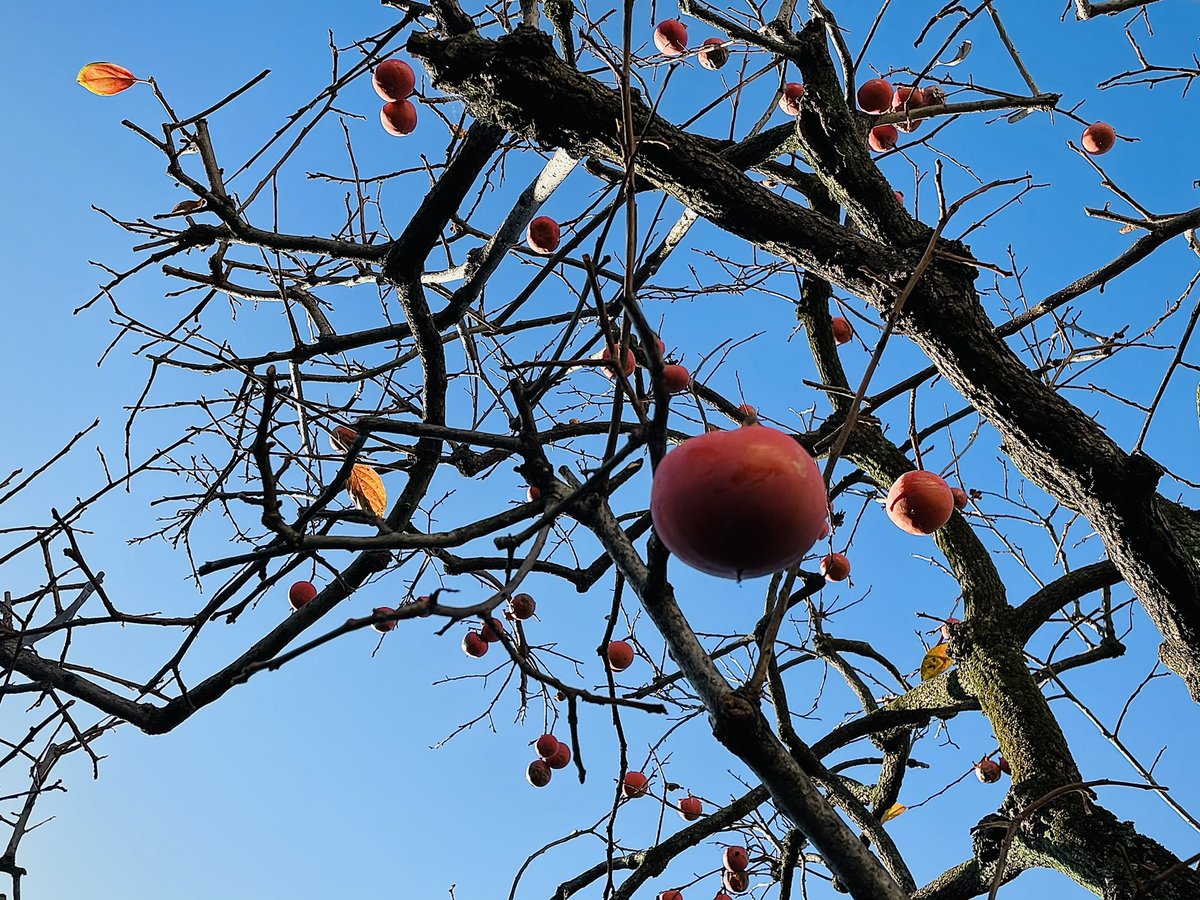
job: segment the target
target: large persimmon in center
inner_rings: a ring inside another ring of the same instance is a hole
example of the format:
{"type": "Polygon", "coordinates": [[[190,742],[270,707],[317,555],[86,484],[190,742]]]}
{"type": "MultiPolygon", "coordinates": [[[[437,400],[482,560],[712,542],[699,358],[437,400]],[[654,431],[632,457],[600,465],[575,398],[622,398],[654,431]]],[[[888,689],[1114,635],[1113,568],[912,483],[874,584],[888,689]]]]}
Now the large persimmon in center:
{"type": "Polygon", "coordinates": [[[729,431],[717,431],[690,438],[665,456],[655,472],[651,495],[651,512],[655,530],[665,546],[682,561],[703,572],[725,578],[751,578],[777,572],[798,562],[826,532],[829,512],[827,494],[820,471],[811,456],[793,438],[774,429],[755,424],[729,431]]]}

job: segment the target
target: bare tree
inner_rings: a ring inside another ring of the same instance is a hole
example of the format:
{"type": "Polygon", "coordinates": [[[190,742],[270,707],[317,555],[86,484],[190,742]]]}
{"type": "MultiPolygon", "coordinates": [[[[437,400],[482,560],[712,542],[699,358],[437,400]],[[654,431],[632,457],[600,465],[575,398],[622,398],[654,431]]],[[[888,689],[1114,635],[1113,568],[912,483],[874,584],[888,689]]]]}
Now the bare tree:
{"type": "MultiPolygon", "coordinates": [[[[332,52],[330,83],[243,159],[230,159],[209,127],[267,76],[263,73],[198,113],[176,113],[166,87],[149,80],[165,120],[125,125],[161,153],[167,176],[191,195],[169,213],[106,216],[135,239],[139,263],[112,275],[86,307],[108,305],[120,344],[149,361],[149,378],[128,412],[127,435],[165,411],[187,425],[148,459],[125,458],[92,495],[40,523],[8,529],[1,561],[40,558],[45,578],[5,593],[0,701],[25,705],[27,722],[4,739],[3,768],[28,767],[28,787],[4,797],[8,841],[0,863],[20,898],[19,847],[64,755],[85,753],[99,770],[98,739],[123,723],[153,735],[171,731],[250,679],[362,628],[388,632],[418,618],[444,620],[440,634],[469,632],[467,650],[498,655],[501,690],[557,731],[578,778],[587,776],[578,724],[585,707],[610,718],[622,751],[611,808],[563,831],[603,839],[595,866],[563,877],[557,900],[588,890],[626,899],[698,844],[747,846],[758,893],[948,900],[995,894],[1026,870],[1049,867],[1106,900],[1200,897],[1197,856],[1182,860],[1155,840],[1153,824],[1124,822],[1106,808],[1105,790],[1148,790],[1200,832],[1200,823],[1063,677],[1124,654],[1136,603],[1159,630],[1162,644],[1145,680],[1127,685],[1127,713],[1150,681],[1171,674],[1200,702],[1200,522],[1195,468],[1172,472],[1145,449],[1196,423],[1169,386],[1198,367],[1186,357],[1200,310],[1194,273],[1161,310],[1136,309],[1115,334],[1093,331],[1094,294],[1175,246],[1199,254],[1200,209],[1156,212],[1119,185],[1085,141],[1075,150],[1112,197],[1086,213],[1132,236],[1126,249],[1091,273],[1040,273],[1064,287],[1029,297],[1019,245],[1001,262],[978,258],[964,240],[994,220],[1021,222],[1023,198],[1053,188],[1022,169],[982,178],[952,154],[954,127],[974,117],[1006,129],[1037,115],[1092,123],[1035,78],[1039,60],[1019,52],[994,2],[947,4],[922,21],[882,0],[867,33],[849,32],[823,2],[723,8],[682,0],[681,19],[720,36],[716,44],[653,51],[645,9],[596,10],[567,0],[461,7],[456,0],[387,0],[397,24],[332,52]],[[741,592],[762,591],[762,617],[750,633],[699,631],[680,605],[687,571],[653,534],[647,476],[672,447],[703,431],[761,421],[785,431],[822,463],[834,517],[829,547],[741,592]],[[827,550],[846,550],[895,480],[916,467],[959,479],[990,438],[1003,449],[1003,478],[971,494],[932,539],[954,588],[922,603],[929,655],[921,673],[843,626],[846,607],[815,568],[827,550]],[[985,781],[1012,774],[1002,801],[972,831],[974,854],[922,887],[883,824],[896,815],[907,772],[939,756],[948,720],[983,715],[997,741],[974,771],[985,781]],[[150,471],[178,476],[155,534],[186,556],[198,598],[187,615],[133,613],[137,601],[108,594],[80,523],[103,495],[150,471]],[[757,323],[701,347],[666,346],[655,321],[668,303],[702,298],[790,304],[815,368],[791,410],[749,409],[732,369],[757,323]],[[426,148],[445,136],[442,158],[381,175],[360,173],[354,143],[379,134],[337,105],[397,52],[428,76],[413,98],[426,148]],[[623,639],[641,659],[633,684],[612,664],[600,686],[529,619],[522,583],[541,576],[606,600],[606,627],[592,639],[599,662],[623,639]],[[695,806],[655,763],[678,723],[705,715],[716,741],[757,777],[742,796],[695,806]],[[311,184],[340,191],[344,214],[324,234],[289,233],[278,212],[289,160],[318,128],[343,134],[346,161],[308,174],[311,184]],[[71,645],[83,629],[121,635],[125,626],[154,631],[162,645],[162,664],[149,678],[99,668],[71,645]],[[1077,707],[1129,761],[1131,776],[1086,780],[1047,695],[1077,707]],[[883,110],[864,113],[857,100],[886,26],[926,55],[923,67],[878,72],[901,90],[883,110]],[[648,847],[625,847],[613,834],[618,812],[648,791],[691,823],[648,847]],[[121,290],[158,267],[190,305],[183,317],[125,305],[121,290]],[[1166,353],[1152,398],[1128,397],[1110,361],[1149,346],[1166,353]],[[238,626],[244,612],[293,590],[295,610],[263,634],[238,626]],[[1011,69],[956,75],[983,34],[1005,49],[1011,69]],[[231,661],[198,680],[184,678],[185,657],[211,641],[233,650],[231,661]],[[1071,402],[1072,394],[1141,417],[1135,438],[1118,441],[1104,416],[1071,402]],[[546,202],[568,196],[576,207],[545,242],[525,237],[546,202]],[[347,615],[344,601],[383,578],[405,602],[347,615]],[[808,741],[796,730],[796,694],[839,725],[808,741]],[[846,683],[858,707],[844,710],[833,691],[796,686],[817,667],[846,683]],[[647,749],[627,742],[622,722],[632,716],[661,721],[661,740],[647,749]],[[913,163],[915,196],[905,201],[878,163],[900,156],[913,163]],[[672,93],[700,65],[724,70],[703,99],[672,93]],[[904,343],[923,354],[928,367],[882,385],[904,343]],[[405,221],[387,216],[382,196],[400,186],[420,200],[405,221]],[[997,555],[1013,558],[1039,586],[1032,594],[1006,583],[997,555]],[[851,334],[870,362],[852,379],[838,352],[851,334]],[[690,285],[655,281],[683,255],[694,268],[690,285]],[[192,540],[200,521],[224,528],[225,544],[192,540]],[[727,235],[717,250],[692,234],[699,224],[727,235]],[[529,487],[527,500],[506,499],[514,469],[529,487]],[[679,350],[690,355],[685,391],[674,385],[679,350]],[[264,308],[284,329],[254,327],[264,308]],[[767,126],[779,102],[795,117],[767,126]]],[[[1091,3],[1068,4],[1082,43],[1094,19],[1125,13],[1130,53],[1099,90],[1190,89],[1200,64],[1154,57],[1150,0],[1091,3]]],[[[700,877],[701,890],[741,892],[736,862],[700,877]]],[[[30,481],[16,473],[0,484],[0,505],[30,481]]],[[[535,847],[511,886],[547,852],[535,847]]]]}

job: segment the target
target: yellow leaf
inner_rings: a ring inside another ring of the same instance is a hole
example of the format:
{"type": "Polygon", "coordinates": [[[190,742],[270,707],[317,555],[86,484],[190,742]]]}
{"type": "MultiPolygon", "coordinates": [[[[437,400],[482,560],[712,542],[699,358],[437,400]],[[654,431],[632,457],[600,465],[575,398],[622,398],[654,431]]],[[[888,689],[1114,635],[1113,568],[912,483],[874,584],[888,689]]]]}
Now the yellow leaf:
{"type": "Polygon", "coordinates": [[[119,65],[109,62],[93,62],[82,67],[77,76],[77,82],[92,93],[102,96],[109,96],[117,94],[133,86],[138,80],[130,71],[119,65]]]}
{"type": "Polygon", "coordinates": [[[357,506],[365,512],[370,512],[381,518],[385,516],[387,509],[387,497],[386,490],[380,477],[371,467],[364,464],[354,464],[347,483],[347,489],[357,506]]]}
{"type": "Polygon", "coordinates": [[[897,803],[892,805],[889,809],[884,812],[880,819],[881,824],[889,821],[903,814],[908,809],[904,804],[897,803]]]}
{"type": "Polygon", "coordinates": [[[945,671],[953,665],[953,660],[948,657],[947,645],[943,643],[931,648],[925,655],[921,663],[920,672],[922,681],[930,680],[945,671]]]}

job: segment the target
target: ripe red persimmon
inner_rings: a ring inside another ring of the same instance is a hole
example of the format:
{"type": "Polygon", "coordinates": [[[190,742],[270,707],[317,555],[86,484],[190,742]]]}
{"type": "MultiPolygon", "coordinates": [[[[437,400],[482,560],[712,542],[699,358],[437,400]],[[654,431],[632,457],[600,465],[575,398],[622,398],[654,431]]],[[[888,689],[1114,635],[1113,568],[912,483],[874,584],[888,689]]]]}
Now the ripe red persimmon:
{"type": "Polygon", "coordinates": [[[948,617],[940,627],[939,632],[942,642],[948,642],[951,638],[950,629],[949,625],[960,623],[959,619],[955,617],[948,617]]]}
{"type": "Polygon", "coordinates": [[[736,894],[741,894],[748,890],[749,882],[749,876],[747,872],[743,871],[735,871],[725,870],[722,875],[722,883],[725,889],[731,893],[736,894]]]}
{"type": "Polygon", "coordinates": [[[564,742],[559,742],[555,753],[545,760],[551,769],[561,769],[567,767],[571,760],[571,750],[569,745],[564,742]]]}
{"type": "Polygon", "coordinates": [[[699,818],[702,813],[702,800],[691,795],[688,795],[679,802],[679,813],[684,820],[693,821],[699,818]]]}
{"type": "Polygon", "coordinates": [[[825,556],[820,565],[821,574],[830,582],[839,582],[845,580],[850,575],[850,562],[844,554],[834,553],[825,556]]]}
{"type": "Polygon", "coordinates": [[[991,784],[1000,780],[1002,771],[1001,766],[996,762],[990,759],[984,758],[975,764],[974,768],[977,778],[982,782],[986,784],[991,784]]]}
{"type": "MultiPolygon", "coordinates": [[[[624,373],[627,377],[631,376],[637,367],[636,359],[632,349],[626,347],[624,359],[625,361],[624,368],[624,373]]],[[[605,361],[614,359],[610,349],[606,346],[601,353],[599,358],[605,361]]],[[[604,366],[600,369],[609,379],[614,378],[614,368],[610,366],[604,366]]]]}
{"type": "MultiPolygon", "coordinates": [[[[372,623],[371,627],[378,632],[385,633],[392,631],[397,627],[398,621],[394,619],[390,620],[372,623]]],[[[396,609],[386,606],[377,607],[372,610],[373,614],[378,615],[386,615],[395,613],[396,609]]]]}
{"type": "Polygon", "coordinates": [[[888,516],[902,530],[914,535],[928,535],[945,525],[949,520],[954,510],[954,499],[949,487],[943,479],[935,473],[922,470],[905,472],[892,486],[887,496],[885,505],[888,516]]]}
{"type": "Polygon", "coordinates": [[[859,88],[857,94],[858,104],[863,111],[873,114],[882,114],[887,112],[891,109],[894,97],[894,90],[892,85],[883,78],[874,78],[863,83],[859,88]]]}
{"type": "Polygon", "coordinates": [[[417,113],[416,108],[410,100],[400,100],[387,102],[382,108],[380,114],[381,123],[385,131],[394,136],[406,136],[416,129],[417,121],[417,113]]]}
{"type": "Polygon", "coordinates": [[[683,900],[683,894],[679,890],[672,889],[661,892],[658,896],[656,900],[683,900]]]}
{"type": "Polygon", "coordinates": [[[469,656],[477,658],[484,656],[489,650],[489,643],[482,638],[479,633],[472,631],[464,637],[461,645],[464,652],[469,656]]]}
{"type": "Polygon", "coordinates": [[[909,86],[901,86],[896,89],[892,99],[891,107],[892,111],[910,110],[929,105],[926,92],[922,89],[909,86]]]}
{"type": "Polygon", "coordinates": [[[741,872],[745,870],[750,862],[746,848],[739,846],[730,846],[725,849],[723,856],[723,865],[725,870],[733,872],[741,872]]]}
{"type": "Polygon", "coordinates": [[[545,760],[539,759],[530,763],[527,769],[526,777],[528,782],[535,787],[544,787],[549,784],[553,773],[545,760]]]}
{"type": "Polygon", "coordinates": [[[554,735],[550,734],[544,734],[535,741],[535,749],[539,756],[544,759],[548,759],[553,756],[557,750],[560,743],[554,735]]]}
{"type": "Polygon", "coordinates": [[[316,597],[318,592],[316,587],[311,582],[305,581],[298,581],[289,588],[288,595],[289,603],[294,610],[298,610],[309,603],[316,597]]]}
{"type": "MultiPolygon", "coordinates": [[[[892,104],[892,111],[912,111],[932,104],[934,95],[924,89],[904,86],[896,89],[892,104]]],[[[907,133],[917,130],[923,120],[910,120],[896,124],[899,130],[907,133]]]]}
{"type": "Polygon", "coordinates": [[[540,489],[534,486],[528,486],[526,494],[528,502],[533,502],[540,499],[541,493],[540,489]]]}
{"type": "Polygon", "coordinates": [[[779,108],[788,115],[793,116],[798,115],[799,111],[800,100],[804,95],[805,90],[803,84],[791,82],[785,85],[783,93],[778,102],[779,108]]]}
{"type": "Polygon", "coordinates": [[[1112,126],[1103,122],[1097,122],[1090,125],[1084,130],[1081,141],[1083,149],[1090,155],[1100,155],[1108,152],[1115,145],[1116,133],[1112,126]]]}
{"type": "Polygon", "coordinates": [[[648,779],[642,772],[636,771],[632,771],[626,773],[622,783],[622,792],[623,796],[630,799],[644,797],[648,791],[648,779]]]}
{"type": "Polygon", "coordinates": [[[489,643],[501,641],[501,633],[505,631],[502,621],[495,617],[491,617],[484,622],[480,630],[480,635],[483,640],[489,643]]]}
{"type": "Polygon", "coordinates": [[[618,640],[609,643],[606,652],[609,667],[612,671],[617,672],[623,671],[632,664],[634,657],[634,650],[628,642],[618,640]]]}
{"type": "Polygon", "coordinates": [[[715,431],[688,439],[665,456],[654,474],[651,492],[651,513],[656,533],[665,546],[684,563],[714,576],[741,580],[777,572],[801,560],[825,531],[829,508],[823,478],[811,456],[792,437],[761,425],[749,425],[729,431],[715,431]]]}
{"type": "Polygon", "coordinates": [[[666,56],[678,56],[687,51],[688,34],[686,26],[679,19],[668,19],[660,23],[656,28],[654,34],[654,43],[659,52],[666,56]]]}
{"type": "Polygon", "coordinates": [[[373,75],[373,86],[378,95],[385,101],[401,101],[407,99],[414,90],[416,78],[412,67],[407,63],[401,60],[393,58],[382,61],[375,69],[373,75]]]}
{"type": "Polygon", "coordinates": [[[536,608],[536,604],[533,597],[527,593],[520,593],[512,597],[509,602],[510,610],[515,618],[521,620],[526,620],[530,618],[534,615],[536,608]]]}
{"type": "Polygon", "coordinates": [[[561,232],[559,224],[553,219],[547,216],[538,216],[532,220],[528,226],[526,238],[528,246],[536,252],[543,254],[553,253],[557,248],[560,242],[561,232]]]}
{"type": "Polygon", "coordinates": [[[868,140],[870,148],[876,152],[883,152],[894,148],[898,139],[898,132],[895,125],[886,124],[876,126],[871,129],[868,140]]]}
{"type": "Polygon", "coordinates": [[[703,40],[698,56],[698,60],[701,66],[709,70],[720,70],[729,60],[729,50],[724,45],[725,39],[714,37],[703,40]]]}
{"type": "Polygon", "coordinates": [[[894,191],[894,194],[898,203],[903,206],[905,201],[905,197],[902,191],[894,191]]]}
{"type": "Polygon", "coordinates": [[[951,492],[954,499],[955,507],[960,510],[966,507],[969,499],[967,492],[963,489],[959,487],[951,487],[951,492]]]}
{"type": "Polygon", "coordinates": [[[690,374],[686,368],[677,364],[669,364],[664,367],[664,382],[668,393],[675,394],[686,391],[691,383],[690,374]]]}
{"type": "Polygon", "coordinates": [[[854,332],[852,327],[848,320],[841,316],[835,317],[831,320],[832,329],[835,340],[838,345],[843,345],[852,340],[854,332]]]}

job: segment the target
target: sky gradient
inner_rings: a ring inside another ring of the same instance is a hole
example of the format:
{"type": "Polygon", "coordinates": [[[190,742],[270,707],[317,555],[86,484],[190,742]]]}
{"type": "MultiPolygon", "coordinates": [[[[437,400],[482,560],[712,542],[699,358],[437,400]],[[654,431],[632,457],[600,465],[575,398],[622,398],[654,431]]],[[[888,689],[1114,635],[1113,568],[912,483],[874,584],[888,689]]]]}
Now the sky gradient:
{"type": "MultiPolygon", "coordinates": [[[[55,816],[22,844],[26,898],[222,900],[410,897],[485,900],[504,897],[525,856],[551,840],[599,821],[610,805],[618,758],[607,709],[586,708],[582,728],[589,778],[583,786],[563,771],[545,792],[529,789],[523,773],[543,724],[540,708],[521,721],[511,686],[487,719],[438,749],[433,746],[483,711],[501,681],[460,678],[492,669],[460,653],[461,628],[437,637],[438,623],[415,620],[382,641],[363,631],[252,680],[169,735],[149,737],[128,726],[102,739],[99,781],[81,753],[61,770],[67,792],[42,800],[37,818],[55,816]]],[[[0,527],[39,520],[90,491],[102,476],[96,444],[111,463],[123,455],[125,408],[139,395],[150,365],[124,345],[96,367],[114,333],[106,299],[73,317],[106,277],[90,260],[121,268],[135,259],[130,238],[91,206],[128,218],[164,212],[187,196],[172,183],[157,152],[120,123],[127,118],[156,133],[162,112],[144,85],[115,98],[95,98],[74,83],[80,65],[103,58],[155,77],[177,111],[190,116],[267,67],[271,77],[213,121],[213,133],[227,160],[241,160],[328,82],[330,30],[339,46],[387,27],[399,14],[367,0],[182,4],[134,1],[104,7],[93,3],[21,4],[6,11],[5,52],[11,72],[0,190],[0,246],[7,325],[0,333],[6,421],[19,424],[21,439],[2,442],[0,473],[41,462],[98,415],[102,425],[45,479],[4,509],[0,527]]],[[[1067,117],[1036,114],[1015,125],[965,117],[940,144],[985,180],[1025,175],[1043,185],[967,239],[978,256],[1007,266],[1012,247],[1031,303],[1121,252],[1133,239],[1082,211],[1110,200],[1092,169],[1067,147],[1081,129],[1067,117]]],[[[1040,85],[1140,141],[1120,144],[1104,161],[1122,186],[1157,213],[1195,206],[1196,99],[1172,87],[1095,91],[1096,82],[1135,63],[1118,19],[1080,25],[1005,2],[1006,23],[1040,85]]],[[[801,383],[813,374],[794,338],[792,305],[764,295],[646,305],[668,345],[690,363],[752,320],[762,337],[731,355],[714,386],[742,396],[784,427],[802,428],[829,412],[826,400],[801,383]]],[[[928,558],[934,545],[901,537],[875,507],[855,534],[855,581],[837,596],[856,605],[837,624],[917,668],[922,651],[916,612],[951,615],[958,589],[928,558]]],[[[125,610],[179,614],[198,605],[186,558],[161,542],[127,543],[157,527],[150,501],[179,486],[151,475],[86,519],[88,552],[125,610]]],[[[1189,759],[1200,717],[1177,678],[1149,684],[1123,732],[1142,760],[1167,747],[1155,772],[1185,807],[1200,808],[1200,784],[1189,759]]],[[[940,799],[889,824],[921,884],[970,855],[969,828],[1000,801],[1003,791],[968,778],[940,799]]],[[[1196,262],[1179,241],[1088,300],[1087,327],[1101,333],[1147,326],[1183,292],[1196,262]]],[[[288,231],[324,233],[337,226],[344,190],[304,178],[311,171],[347,172],[344,136],[330,118],[280,174],[280,217],[288,231]]],[[[611,578],[588,597],[536,576],[527,588],[539,599],[539,631],[583,663],[577,681],[590,688],[604,681],[594,652],[611,596],[611,578]]],[[[445,128],[422,108],[421,132],[397,142],[378,130],[376,94],[363,78],[340,101],[362,172],[386,172],[442,156],[445,128]]],[[[683,723],[660,758],[670,779],[719,804],[742,791],[749,772],[713,742],[705,717],[683,723]]],[[[1127,655],[1067,680],[1109,723],[1154,662],[1159,636],[1135,605],[1127,655]]],[[[697,630],[749,630],[761,613],[761,581],[740,586],[679,570],[676,584],[697,630]]],[[[946,786],[995,745],[986,719],[959,716],[931,769],[913,772],[900,800],[913,804],[946,786]]],[[[1146,447],[1153,456],[1196,477],[1195,372],[1176,378],[1146,447]]],[[[1107,789],[1100,799],[1183,857],[1195,853],[1200,836],[1146,791],[1107,789]]],[[[73,653],[144,676],[162,660],[161,643],[131,630],[80,635],[73,653]]],[[[524,876],[518,897],[539,897],[603,857],[603,841],[588,835],[539,859],[524,876]]],[[[1117,752],[1068,703],[1054,702],[1086,778],[1134,778],[1117,752]]],[[[740,244],[702,223],[654,282],[673,286],[720,274],[705,252],[749,255],[740,244]]],[[[286,613],[286,599],[256,607],[228,636],[198,646],[187,675],[202,678],[286,613]]],[[[1195,47],[1198,5],[1167,0],[1153,9],[1155,58],[1186,62],[1195,47]]],[[[1120,355],[1103,376],[1143,403],[1152,395],[1170,352],[1148,348],[1120,355]]],[[[190,299],[163,299],[170,282],[151,271],[120,289],[117,302],[159,322],[177,319],[190,299]]],[[[521,499],[521,478],[504,467],[484,493],[453,499],[439,512],[446,527],[521,499]]],[[[928,176],[917,191],[913,171],[929,172],[935,156],[922,150],[883,162],[884,172],[927,223],[937,215],[928,176]]],[[[648,800],[618,819],[621,843],[640,848],[683,823],[648,800]]],[[[677,75],[661,111],[680,122],[713,97],[712,74],[693,66],[677,75]]],[[[246,347],[278,345],[286,331],[275,309],[247,310],[222,326],[246,347]]],[[[984,426],[963,475],[968,485],[995,492],[1005,476],[995,432],[984,426]]],[[[1093,393],[1070,391],[1067,398],[1100,416],[1114,438],[1130,447],[1142,415],[1093,393]]],[[[1000,893],[1007,899],[1090,896],[1058,875],[1033,871],[1000,893]]],[[[478,228],[492,227],[541,161],[525,153],[500,191],[479,208],[478,228]]],[[[683,855],[653,888],[661,891],[719,867],[719,852],[708,844],[683,855]]],[[[964,67],[1020,83],[998,44],[980,29],[964,67]]],[[[149,417],[133,436],[135,459],[175,438],[182,420],[168,413],[149,417]]],[[[565,220],[585,208],[597,183],[579,170],[546,211],[565,220]]],[[[924,366],[923,356],[898,340],[874,383],[882,387],[924,366]]],[[[878,41],[867,62],[879,69],[923,63],[906,39],[878,41]]],[[[420,198],[406,181],[381,193],[394,233],[420,198]]],[[[662,724],[625,715],[633,763],[641,765],[662,724]]],[[[1015,604],[1038,585],[989,538],[1015,604]]],[[[354,598],[355,614],[397,599],[407,586],[395,579],[366,587],[354,598]]],[[[41,568],[35,553],[4,569],[6,590],[29,591],[41,568]]],[[[377,309],[340,304],[335,315],[345,328],[377,321],[377,309]]],[[[945,387],[922,397],[928,422],[958,405],[945,387]]],[[[223,532],[216,522],[201,527],[200,559],[222,554],[223,532]]],[[[1052,547],[1028,531],[1030,563],[1044,574],[1053,562],[1052,547]]],[[[1147,342],[1159,348],[1177,343],[1189,305],[1147,342]]],[[[977,184],[961,168],[947,165],[947,193],[958,196],[977,184]]],[[[0,734],[17,728],[19,697],[0,704],[0,734]]],[[[870,353],[855,344],[843,356],[854,383],[870,353]]],[[[194,390],[195,381],[171,374],[157,398],[194,390]]],[[[523,284],[531,270],[513,263],[493,290],[523,284]]],[[[831,708],[854,709],[853,695],[830,679],[831,708]]],[[[870,22],[849,8],[841,24],[857,37],[870,22]]],[[[817,738],[836,722],[802,723],[801,737],[817,738]]],[[[1195,505],[1197,492],[1164,483],[1163,492],[1195,505]]],[[[728,116],[696,127],[725,137],[728,116]]],[[[994,320],[1006,318],[998,296],[984,297],[994,320]]],[[[637,20],[648,38],[652,20],[646,3],[637,20]]],[[[709,877],[687,900],[716,893],[709,877]]],[[[933,458],[940,467],[951,455],[941,440],[933,458]]],[[[975,427],[970,419],[952,433],[961,442],[975,427]]],[[[1049,498],[1030,488],[1032,503],[1049,510],[1049,498]]],[[[962,227],[999,203],[988,200],[962,227]]],[[[254,212],[269,222],[269,199],[254,212]]],[[[694,43],[711,32],[696,23],[694,43]]],[[[797,709],[812,699],[796,689],[797,709]]]]}

